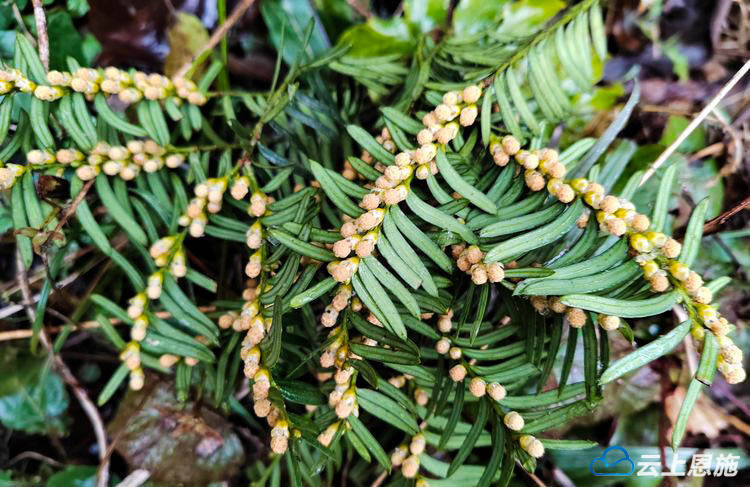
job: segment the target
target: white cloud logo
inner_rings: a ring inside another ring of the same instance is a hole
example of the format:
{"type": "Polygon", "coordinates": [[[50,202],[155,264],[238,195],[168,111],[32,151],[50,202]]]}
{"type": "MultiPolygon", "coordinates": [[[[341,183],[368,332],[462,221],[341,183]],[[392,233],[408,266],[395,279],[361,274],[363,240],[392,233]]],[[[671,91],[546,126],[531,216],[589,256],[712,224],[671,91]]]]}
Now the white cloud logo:
{"type": "Polygon", "coordinates": [[[634,463],[630,458],[628,453],[623,447],[617,446],[611,446],[604,450],[601,456],[591,460],[590,465],[590,470],[593,475],[598,476],[628,476],[632,474],[635,469],[634,463]]]}

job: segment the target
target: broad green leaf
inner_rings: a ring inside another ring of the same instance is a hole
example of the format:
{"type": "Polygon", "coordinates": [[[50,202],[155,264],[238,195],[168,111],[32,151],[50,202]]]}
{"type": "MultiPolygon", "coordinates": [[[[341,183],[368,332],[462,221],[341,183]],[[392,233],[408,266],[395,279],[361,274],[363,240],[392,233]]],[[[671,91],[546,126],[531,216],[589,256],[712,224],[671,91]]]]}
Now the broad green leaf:
{"type": "Polygon", "coordinates": [[[403,18],[395,17],[383,19],[373,15],[367,22],[356,25],[345,31],[338,40],[338,44],[351,46],[349,55],[359,58],[368,58],[385,55],[398,54],[403,55],[412,52],[415,40],[407,22],[403,18]]]}
{"type": "Polygon", "coordinates": [[[64,470],[56,473],[48,478],[46,483],[46,487],[95,487],[96,481],[98,466],[76,465],[67,465],[64,470]]]}
{"type": "Polygon", "coordinates": [[[166,33],[169,46],[169,51],[164,62],[164,71],[167,76],[172,76],[187,62],[192,62],[195,57],[209,40],[209,34],[206,28],[198,17],[190,13],[182,12],[177,12],[174,16],[172,25],[168,28],[166,33]]]}
{"type": "Polygon", "coordinates": [[[268,0],[261,3],[260,10],[269,32],[270,38],[274,45],[279,50],[282,46],[281,40],[284,39],[282,56],[287,65],[301,64],[312,59],[330,47],[330,43],[320,20],[309,2],[293,2],[282,0],[268,0]],[[305,43],[305,33],[310,21],[315,22],[309,42],[305,43]]]}

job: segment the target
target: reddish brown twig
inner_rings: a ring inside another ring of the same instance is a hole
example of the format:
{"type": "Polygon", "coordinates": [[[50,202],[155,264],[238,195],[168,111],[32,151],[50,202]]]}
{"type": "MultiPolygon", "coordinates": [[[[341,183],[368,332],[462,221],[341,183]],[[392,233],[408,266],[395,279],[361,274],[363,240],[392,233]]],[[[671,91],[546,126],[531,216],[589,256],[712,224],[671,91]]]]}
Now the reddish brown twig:
{"type": "Polygon", "coordinates": [[[715,233],[720,230],[720,227],[730,218],[744,209],[750,206],[750,196],[749,196],[743,200],[732,208],[705,223],[703,231],[704,235],[715,233]]]}
{"type": "MultiPolygon", "coordinates": [[[[80,384],[60,356],[55,353],[46,331],[42,325],[40,332],[40,341],[47,351],[54,368],[60,375],[63,380],[70,388],[77,399],[92,425],[97,442],[101,462],[97,476],[97,487],[106,487],[109,479],[109,460],[103,455],[107,448],[107,439],[103,421],[97,408],[88,396],[87,392],[80,384]]],[[[27,315],[32,324],[36,319],[36,312],[32,305],[32,294],[29,286],[26,272],[21,255],[17,248],[16,253],[16,260],[18,279],[27,315]]]]}
{"type": "Polygon", "coordinates": [[[43,247],[47,245],[54,235],[55,235],[61,230],[64,225],[75,212],[77,208],[83,200],[94,182],[93,178],[86,183],[71,204],[66,210],[55,228],[47,237],[44,242],[43,247]]]}
{"type": "Polygon", "coordinates": [[[251,7],[255,0],[243,0],[236,5],[234,9],[226,20],[211,36],[206,44],[193,58],[193,60],[186,62],[176,73],[176,77],[184,77],[196,61],[202,59],[205,54],[216,46],[227,33],[232,26],[240,19],[247,9],[251,7]]]}

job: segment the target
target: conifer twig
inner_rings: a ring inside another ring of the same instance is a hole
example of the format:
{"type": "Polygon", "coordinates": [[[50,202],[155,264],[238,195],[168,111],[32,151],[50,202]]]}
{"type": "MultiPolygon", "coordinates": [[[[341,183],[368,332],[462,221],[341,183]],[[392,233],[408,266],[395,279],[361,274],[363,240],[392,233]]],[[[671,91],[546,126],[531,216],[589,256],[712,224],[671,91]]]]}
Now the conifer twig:
{"type": "Polygon", "coordinates": [[[45,15],[42,0],[32,0],[35,21],[37,34],[38,50],[41,61],[44,66],[45,70],[49,70],[49,42],[45,15]]]}
{"type": "MultiPolygon", "coordinates": [[[[29,329],[18,329],[0,332],[0,342],[14,340],[31,338],[33,335],[33,330],[29,329]]],[[[97,320],[91,320],[78,323],[74,325],[73,331],[77,331],[100,328],[101,326],[97,320]]],[[[153,314],[160,319],[168,319],[172,317],[171,313],[167,311],[158,311],[153,314]]],[[[66,327],[60,326],[58,327],[51,327],[45,330],[50,334],[55,334],[60,332],[66,327]]],[[[211,312],[216,310],[215,306],[202,306],[198,308],[201,312],[211,312]]],[[[123,321],[116,318],[111,318],[110,323],[114,326],[123,325],[123,321]]]]}
{"type": "MultiPolygon", "coordinates": [[[[97,487],[106,487],[109,479],[109,461],[104,455],[107,449],[107,439],[103,421],[97,408],[88,396],[87,392],[80,384],[76,378],[58,354],[56,354],[43,325],[40,331],[40,341],[47,351],[54,368],[58,372],[65,383],[70,387],[88,418],[93,428],[99,451],[100,463],[96,483],[97,487]]],[[[32,295],[28,283],[27,276],[19,248],[16,247],[16,262],[19,284],[23,298],[28,319],[33,323],[36,321],[36,312],[32,305],[32,295]]]]}

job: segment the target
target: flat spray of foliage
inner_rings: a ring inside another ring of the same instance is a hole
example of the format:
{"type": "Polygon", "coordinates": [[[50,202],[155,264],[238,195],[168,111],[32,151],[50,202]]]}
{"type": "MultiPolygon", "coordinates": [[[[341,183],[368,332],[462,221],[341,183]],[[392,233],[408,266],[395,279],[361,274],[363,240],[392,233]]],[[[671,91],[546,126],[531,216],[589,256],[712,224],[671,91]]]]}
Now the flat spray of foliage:
{"type": "MultiPolygon", "coordinates": [[[[589,441],[544,439],[544,432],[591,412],[602,399],[602,386],[666,354],[691,333],[703,353],[673,434],[678,447],[693,403],[718,368],[731,383],[744,380],[740,351],[728,336],[734,329],[710,303],[725,281],[706,283],[689,268],[698,250],[707,201],[698,204],[682,244],[664,234],[668,200],[680,161],[663,170],[658,196],[647,216],[630,203],[642,173],[633,174],[618,195],[609,194],[633,155],[633,143],[615,140],[638,98],[638,89],[598,141],[565,131],[559,151],[546,147],[557,123],[578,118],[607,55],[600,8],[596,0],[586,0],[567,9],[531,35],[519,35],[490,23],[467,36],[424,37],[409,53],[359,58],[346,43],[325,50],[312,22],[294,46],[279,40],[289,68],[268,93],[216,91],[223,64],[215,60],[194,80],[111,68],[89,70],[70,60],[69,72],[46,71],[30,43],[19,34],[12,65],[0,70],[0,184],[8,192],[22,265],[31,266],[36,254],[45,255],[51,280],[59,275],[62,257],[79,245],[92,244],[112,262],[112,276],[90,297],[92,315],[123,361],[98,398],[99,405],[111,400],[126,380],[136,391],[155,378],[146,371],[173,377],[181,401],[193,395],[250,419],[246,407],[268,421],[270,432],[254,422],[271,446],[269,466],[257,480],[287,476],[290,485],[320,482],[319,469],[330,479],[353,451],[365,461],[350,465],[350,474],[368,483],[386,473],[392,485],[507,485],[517,463],[531,472],[546,449],[590,448],[589,441]],[[633,339],[626,319],[656,315],[683,305],[690,319],[617,362],[609,363],[608,331],[633,339]],[[35,192],[35,181],[70,189],[71,204],[59,211],[35,192]],[[583,382],[568,383],[578,347],[583,347],[583,382]],[[208,257],[188,258],[199,237],[211,249],[208,257]],[[563,356],[556,389],[545,390],[559,354],[563,356]],[[229,277],[239,258],[245,262],[244,277],[229,277]],[[249,380],[249,398],[237,401],[234,393],[249,380]],[[481,462],[473,452],[482,446],[492,450],[481,462]],[[113,317],[128,327],[114,328],[113,317]]],[[[52,280],[43,289],[33,329],[40,330],[52,280]]]]}

